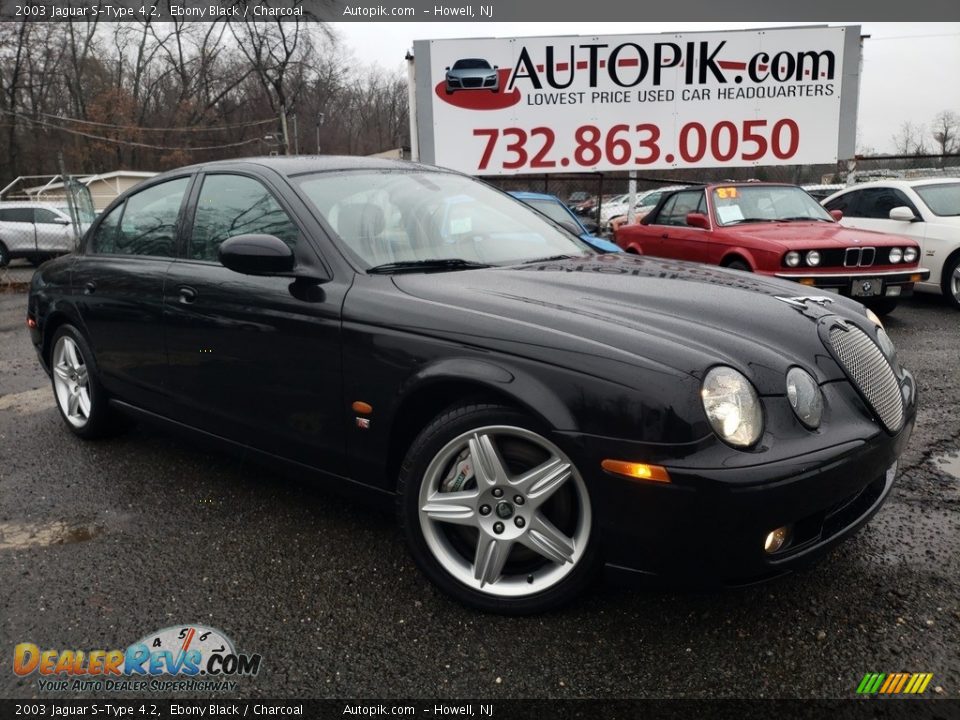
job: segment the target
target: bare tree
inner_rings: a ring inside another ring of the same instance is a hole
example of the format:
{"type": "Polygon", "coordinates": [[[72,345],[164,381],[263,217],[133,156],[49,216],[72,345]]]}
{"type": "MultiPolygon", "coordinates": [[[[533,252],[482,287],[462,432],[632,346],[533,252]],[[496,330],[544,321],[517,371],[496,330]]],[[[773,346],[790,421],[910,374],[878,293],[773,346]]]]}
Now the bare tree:
{"type": "Polygon", "coordinates": [[[924,139],[925,134],[923,125],[916,125],[909,121],[905,121],[901,125],[897,133],[892,137],[895,153],[901,155],[922,155],[927,153],[927,150],[924,139]]]}
{"type": "Polygon", "coordinates": [[[936,115],[932,122],[932,136],[942,156],[960,151],[960,115],[952,111],[944,110],[936,115]]]}
{"type": "MultiPolygon", "coordinates": [[[[230,23],[230,29],[267,96],[271,108],[278,117],[282,133],[284,154],[290,154],[290,135],[287,123],[289,109],[304,89],[306,58],[314,52],[314,46],[310,32],[298,21],[288,22],[279,19],[269,23],[246,21],[242,23],[230,23]]],[[[333,38],[325,24],[316,24],[320,30],[330,42],[333,38]]]]}

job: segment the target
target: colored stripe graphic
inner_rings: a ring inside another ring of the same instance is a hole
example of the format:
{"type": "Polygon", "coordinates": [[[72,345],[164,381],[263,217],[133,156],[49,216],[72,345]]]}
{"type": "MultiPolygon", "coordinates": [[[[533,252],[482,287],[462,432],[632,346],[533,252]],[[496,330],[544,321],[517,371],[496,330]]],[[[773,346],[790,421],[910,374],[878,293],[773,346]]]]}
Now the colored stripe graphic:
{"type": "Polygon", "coordinates": [[[856,690],[856,694],[923,694],[933,677],[933,673],[865,673],[856,690]]]}

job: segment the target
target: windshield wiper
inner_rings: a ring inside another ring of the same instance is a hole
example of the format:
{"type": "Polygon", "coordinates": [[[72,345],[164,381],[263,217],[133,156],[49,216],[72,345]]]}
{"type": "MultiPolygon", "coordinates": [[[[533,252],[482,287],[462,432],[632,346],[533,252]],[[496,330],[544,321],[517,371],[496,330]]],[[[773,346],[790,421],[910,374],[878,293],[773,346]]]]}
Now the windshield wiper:
{"type": "Polygon", "coordinates": [[[419,272],[453,270],[488,268],[492,265],[458,258],[435,258],[437,259],[415,260],[387,263],[368,268],[366,272],[370,274],[388,274],[398,272],[419,272]]]}
{"type": "Polygon", "coordinates": [[[797,221],[806,221],[829,222],[833,222],[824,218],[820,218],[805,216],[791,216],[787,217],[779,218],[778,221],[786,222],[797,221]]]}
{"type": "Polygon", "coordinates": [[[729,226],[750,223],[769,223],[776,222],[779,220],[767,218],[744,218],[725,224],[729,226]]]}
{"type": "Polygon", "coordinates": [[[548,262],[569,259],[578,256],[570,254],[560,254],[557,255],[523,261],[521,264],[530,264],[542,262],[548,262]]]}

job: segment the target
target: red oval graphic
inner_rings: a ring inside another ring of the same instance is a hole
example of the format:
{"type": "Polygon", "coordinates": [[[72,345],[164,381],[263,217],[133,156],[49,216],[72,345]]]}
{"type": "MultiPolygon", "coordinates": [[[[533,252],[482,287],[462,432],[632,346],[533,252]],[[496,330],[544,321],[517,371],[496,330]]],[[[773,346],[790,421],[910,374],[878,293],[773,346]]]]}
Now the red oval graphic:
{"type": "Polygon", "coordinates": [[[510,69],[498,69],[498,76],[500,89],[496,91],[485,89],[459,89],[450,94],[447,94],[445,79],[438,83],[435,88],[435,94],[443,101],[456,107],[472,110],[495,110],[508,108],[520,102],[520,91],[516,88],[509,92],[504,91],[510,74],[510,69]]]}

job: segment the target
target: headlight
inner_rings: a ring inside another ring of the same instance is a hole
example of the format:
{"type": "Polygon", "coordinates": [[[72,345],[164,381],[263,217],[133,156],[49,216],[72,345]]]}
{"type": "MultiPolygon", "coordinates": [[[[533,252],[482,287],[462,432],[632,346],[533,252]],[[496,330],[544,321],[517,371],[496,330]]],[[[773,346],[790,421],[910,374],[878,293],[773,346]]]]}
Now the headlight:
{"type": "Polygon", "coordinates": [[[784,260],[786,265],[790,267],[798,267],[800,260],[800,254],[795,251],[789,251],[785,256],[784,260]]]}
{"type": "Polygon", "coordinates": [[[810,429],[815,429],[820,426],[823,408],[823,398],[821,390],[812,376],[799,367],[793,367],[788,372],[786,378],[786,388],[788,401],[797,417],[804,426],[810,429]]]}
{"type": "Polygon", "coordinates": [[[903,257],[903,253],[901,249],[896,247],[890,249],[888,257],[890,263],[899,263],[903,257]]]}
{"type": "Polygon", "coordinates": [[[896,371],[899,367],[899,363],[895,347],[892,341],[882,327],[877,327],[877,341],[881,350],[896,371]]]}
{"type": "Polygon", "coordinates": [[[805,259],[808,266],[814,267],[819,265],[821,261],[821,255],[818,251],[812,250],[807,253],[805,259]]]}
{"type": "Polygon", "coordinates": [[[732,368],[724,366],[718,366],[711,369],[704,379],[701,394],[705,412],[714,430],[725,442],[738,447],[747,447],[754,444],[760,437],[763,427],[762,412],[758,397],[753,387],[744,375],[732,368]]]}
{"type": "Polygon", "coordinates": [[[915,262],[918,256],[917,248],[909,247],[904,250],[903,258],[904,262],[909,263],[915,262]]]}

